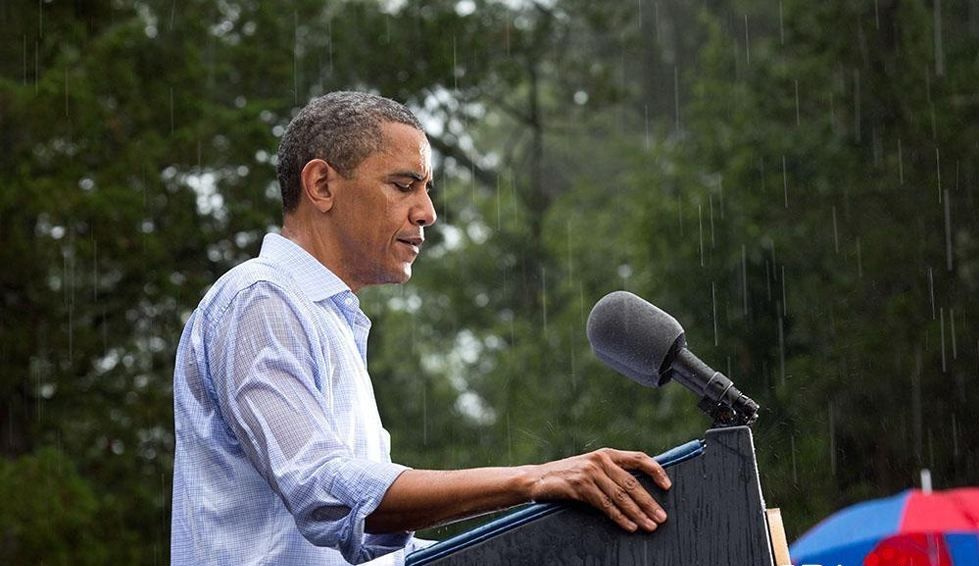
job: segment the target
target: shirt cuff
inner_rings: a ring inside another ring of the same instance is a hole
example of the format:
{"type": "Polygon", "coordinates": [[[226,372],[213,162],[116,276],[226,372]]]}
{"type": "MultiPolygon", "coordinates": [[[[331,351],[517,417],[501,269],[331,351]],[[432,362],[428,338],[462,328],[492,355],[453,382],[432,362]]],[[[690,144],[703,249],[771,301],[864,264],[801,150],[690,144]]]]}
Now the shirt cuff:
{"type": "Polygon", "coordinates": [[[364,562],[404,548],[414,535],[412,531],[378,534],[368,534],[364,532],[366,517],[377,509],[390,486],[408,468],[398,464],[377,462],[359,459],[351,459],[343,462],[338,468],[331,490],[334,497],[349,504],[352,510],[351,516],[341,536],[341,548],[346,547],[356,563],[364,562]]]}

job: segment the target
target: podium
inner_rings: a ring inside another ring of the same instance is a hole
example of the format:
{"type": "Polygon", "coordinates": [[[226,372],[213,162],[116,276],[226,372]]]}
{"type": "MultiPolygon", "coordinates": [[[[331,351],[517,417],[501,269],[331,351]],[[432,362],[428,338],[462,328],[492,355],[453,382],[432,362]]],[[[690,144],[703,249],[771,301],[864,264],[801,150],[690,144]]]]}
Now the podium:
{"type": "Polygon", "coordinates": [[[406,559],[407,566],[510,565],[582,565],[717,566],[775,566],[751,433],[746,426],[709,429],[704,438],[680,446],[655,457],[671,477],[672,489],[663,492],[646,475],[636,474],[642,484],[666,510],[669,519],[652,532],[627,533],[596,509],[574,502],[531,504],[472,530],[411,554],[406,559]]]}

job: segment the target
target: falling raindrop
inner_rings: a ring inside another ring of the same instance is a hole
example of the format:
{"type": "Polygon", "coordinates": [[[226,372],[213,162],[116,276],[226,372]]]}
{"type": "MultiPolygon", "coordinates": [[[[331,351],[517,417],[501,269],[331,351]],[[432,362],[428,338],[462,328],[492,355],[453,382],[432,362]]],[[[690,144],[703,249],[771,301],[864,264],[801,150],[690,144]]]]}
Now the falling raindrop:
{"type": "Polygon", "coordinates": [[[543,332],[546,337],[548,330],[547,307],[547,298],[546,275],[546,267],[541,267],[541,302],[543,326],[543,332]]]}
{"type": "Polygon", "coordinates": [[[940,156],[940,151],[937,147],[935,148],[936,166],[937,186],[938,202],[942,204],[942,181],[941,177],[940,156]]]}
{"type": "Polygon", "coordinates": [[[957,421],[955,413],[952,413],[951,418],[952,437],[953,445],[953,457],[957,460],[959,457],[959,437],[957,421]]]}
{"type": "Polygon", "coordinates": [[[953,259],[952,244],[951,229],[950,208],[949,193],[947,189],[944,192],[944,210],[946,254],[946,265],[947,271],[952,272],[953,268],[953,259]]]}
{"type": "Polygon", "coordinates": [[[785,359],[784,321],[784,317],[780,316],[778,318],[778,336],[779,350],[780,372],[780,381],[782,386],[784,387],[786,382],[785,359]]]}
{"type": "Polygon", "coordinates": [[[836,475],[837,463],[835,428],[835,421],[834,408],[831,401],[828,405],[829,442],[829,451],[831,471],[834,476],[836,475]]]}
{"type": "Polygon", "coordinates": [[[934,285],[933,270],[930,266],[928,269],[928,273],[929,291],[931,304],[932,318],[934,321],[936,318],[936,309],[935,294],[934,285]]]}
{"type": "Polygon", "coordinates": [[[647,151],[651,148],[650,127],[649,120],[648,103],[644,107],[644,126],[645,130],[644,141],[644,146],[647,151]]]}
{"type": "Polygon", "coordinates": [[[715,347],[719,345],[718,319],[717,312],[716,283],[712,280],[711,284],[712,304],[712,319],[713,323],[714,345],[715,347]]]}
{"type": "Polygon", "coordinates": [[[713,206],[712,195],[708,194],[709,208],[709,221],[711,240],[711,250],[715,249],[716,243],[715,234],[714,215],[713,206]]]}
{"type": "Polygon", "coordinates": [[[573,282],[574,278],[573,249],[572,251],[572,222],[570,218],[566,223],[566,239],[568,254],[568,270],[569,280],[573,282]]]}
{"type": "Polygon", "coordinates": [[[751,61],[750,56],[750,42],[748,24],[748,16],[746,13],[744,16],[744,32],[745,40],[746,60],[746,64],[750,65],[751,61]]]}
{"type": "Polygon", "coordinates": [[[784,264],[781,268],[782,297],[783,317],[787,317],[787,302],[786,291],[785,268],[784,264]]]}
{"type": "Polygon", "coordinates": [[[957,359],[957,347],[956,336],[955,317],[955,313],[954,308],[950,308],[950,312],[949,316],[950,322],[950,329],[952,352],[952,358],[953,360],[957,359]]]}
{"type": "Polygon", "coordinates": [[[939,308],[940,322],[940,328],[941,350],[941,364],[943,373],[947,373],[946,357],[945,342],[945,325],[944,308],[939,308]]]}
{"type": "Polygon", "coordinates": [[[700,266],[705,267],[704,246],[703,228],[702,215],[702,206],[698,203],[697,207],[698,209],[698,225],[700,259],[700,266]]]}
{"type": "Polygon", "coordinates": [[[748,288],[747,277],[746,254],[746,247],[743,243],[742,248],[742,279],[743,301],[743,315],[746,319],[748,316],[748,288]]]}
{"type": "Polygon", "coordinates": [[[933,3],[933,24],[934,44],[935,72],[936,76],[944,76],[945,70],[942,29],[942,17],[941,0],[935,0],[933,3]]]}
{"type": "Polygon", "coordinates": [[[794,434],[790,434],[790,445],[792,461],[792,475],[794,484],[798,485],[797,460],[797,452],[795,444],[795,439],[794,434]]]}
{"type": "Polygon", "coordinates": [[[801,125],[800,103],[799,88],[799,81],[794,79],[795,102],[796,124],[797,127],[801,125]]]}
{"type": "Polygon", "coordinates": [[[679,134],[681,125],[680,120],[679,86],[678,71],[678,65],[674,64],[674,94],[675,116],[675,132],[679,134]]]}
{"type": "Polygon", "coordinates": [[[784,154],[782,154],[782,169],[783,185],[784,201],[784,205],[787,210],[788,207],[788,202],[787,181],[786,158],[784,154]]]}
{"type": "Polygon", "coordinates": [[[507,440],[508,460],[508,465],[512,465],[513,461],[512,452],[512,431],[511,427],[510,414],[507,410],[506,417],[507,440]]]}

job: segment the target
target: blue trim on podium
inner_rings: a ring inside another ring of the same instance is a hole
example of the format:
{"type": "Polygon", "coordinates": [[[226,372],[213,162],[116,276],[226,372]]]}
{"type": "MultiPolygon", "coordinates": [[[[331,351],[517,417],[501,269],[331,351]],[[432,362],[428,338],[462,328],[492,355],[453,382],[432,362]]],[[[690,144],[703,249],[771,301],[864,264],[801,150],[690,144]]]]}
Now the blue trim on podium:
{"type": "MultiPolygon", "coordinates": [[[[406,566],[423,566],[446,555],[479,543],[504,531],[512,529],[534,520],[551,514],[563,508],[563,503],[529,504],[516,511],[494,520],[472,530],[437,543],[427,548],[415,552],[406,557],[406,566]]],[[[700,455],[704,452],[703,440],[694,440],[662,453],[654,458],[664,469],[700,455]]]]}

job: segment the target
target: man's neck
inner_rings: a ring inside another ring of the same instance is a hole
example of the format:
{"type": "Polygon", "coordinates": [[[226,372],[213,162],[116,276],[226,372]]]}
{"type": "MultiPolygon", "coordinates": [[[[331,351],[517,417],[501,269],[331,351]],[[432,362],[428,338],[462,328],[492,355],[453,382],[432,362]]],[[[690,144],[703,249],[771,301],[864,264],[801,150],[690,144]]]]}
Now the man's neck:
{"type": "Polygon", "coordinates": [[[301,247],[348,285],[355,294],[362,287],[352,282],[342,268],[342,258],[338,255],[339,247],[331,244],[331,240],[326,226],[321,230],[313,229],[314,220],[299,217],[305,213],[299,210],[285,215],[281,235],[301,247]]]}

